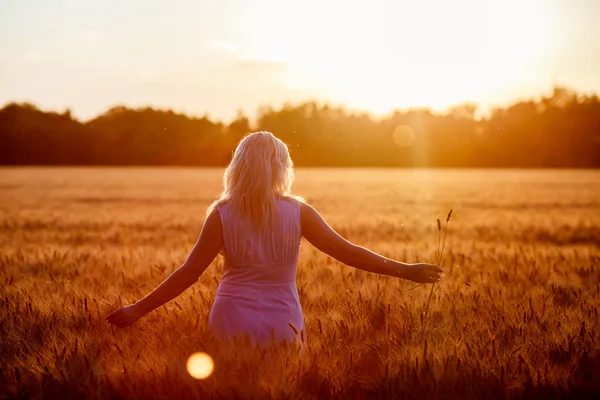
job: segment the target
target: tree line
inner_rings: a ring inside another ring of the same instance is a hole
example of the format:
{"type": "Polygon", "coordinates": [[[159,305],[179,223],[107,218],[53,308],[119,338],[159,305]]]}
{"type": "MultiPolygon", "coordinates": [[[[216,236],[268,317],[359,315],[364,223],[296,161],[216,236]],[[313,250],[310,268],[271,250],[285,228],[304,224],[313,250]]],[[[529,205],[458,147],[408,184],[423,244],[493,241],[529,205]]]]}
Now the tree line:
{"type": "Polygon", "coordinates": [[[495,167],[553,167],[600,168],[600,101],[597,95],[582,95],[567,89],[556,87],[551,95],[537,100],[520,101],[505,108],[494,109],[486,118],[477,118],[477,106],[469,103],[453,107],[447,113],[434,113],[427,109],[397,110],[383,118],[376,119],[367,113],[351,112],[342,107],[310,102],[297,105],[285,105],[278,109],[267,107],[260,109],[255,121],[251,122],[242,114],[228,124],[205,117],[197,118],[167,110],[149,108],[135,109],[118,106],[86,122],[73,118],[68,110],[62,113],[41,111],[31,104],[9,103],[0,110],[0,165],[157,165],[222,166],[228,162],[235,144],[248,132],[260,130],[271,131],[289,145],[295,164],[301,166],[495,167]]]}

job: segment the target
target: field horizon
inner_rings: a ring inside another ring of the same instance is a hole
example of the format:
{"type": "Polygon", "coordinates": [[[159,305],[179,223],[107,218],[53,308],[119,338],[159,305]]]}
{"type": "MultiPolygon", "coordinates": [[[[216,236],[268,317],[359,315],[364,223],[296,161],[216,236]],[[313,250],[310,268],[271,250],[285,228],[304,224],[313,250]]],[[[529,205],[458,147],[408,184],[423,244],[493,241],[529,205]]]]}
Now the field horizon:
{"type": "Polygon", "coordinates": [[[291,348],[254,349],[241,342],[229,347],[207,333],[206,322],[223,266],[220,256],[187,292],[125,329],[112,328],[103,321],[107,313],[146,294],[183,263],[202,227],[206,208],[220,193],[222,168],[188,167],[43,167],[0,167],[0,304],[1,398],[250,398],[533,398],[593,397],[600,395],[600,360],[598,314],[600,294],[600,170],[460,168],[297,168],[294,192],[306,197],[334,229],[351,241],[386,256],[406,262],[432,262],[437,245],[437,217],[443,221],[452,208],[443,266],[446,276],[434,289],[428,315],[424,313],[431,287],[372,274],[348,267],[319,252],[303,240],[298,267],[297,283],[306,324],[303,353],[291,348]],[[186,359],[195,351],[205,351],[215,359],[215,372],[205,380],[194,380],[185,370],[186,359]]]}

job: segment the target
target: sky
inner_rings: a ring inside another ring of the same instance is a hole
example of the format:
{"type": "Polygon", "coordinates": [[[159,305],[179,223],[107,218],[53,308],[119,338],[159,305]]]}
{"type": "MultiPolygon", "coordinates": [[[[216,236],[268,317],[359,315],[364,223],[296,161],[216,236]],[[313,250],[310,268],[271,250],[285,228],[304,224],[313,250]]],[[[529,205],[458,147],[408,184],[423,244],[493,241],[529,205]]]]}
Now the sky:
{"type": "Polygon", "coordinates": [[[477,102],[484,110],[521,100],[550,94],[554,83],[585,93],[600,93],[600,0],[362,0],[292,0],[108,0],[100,1],[36,0],[0,0],[0,104],[28,101],[45,110],[63,111],[68,108],[76,118],[87,120],[117,105],[166,108],[192,115],[230,121],[241,111],[252,118],[260,107],[315,100],[381,115],[398,108],[425,107],[442,111],[455,104],[477,102]]]}

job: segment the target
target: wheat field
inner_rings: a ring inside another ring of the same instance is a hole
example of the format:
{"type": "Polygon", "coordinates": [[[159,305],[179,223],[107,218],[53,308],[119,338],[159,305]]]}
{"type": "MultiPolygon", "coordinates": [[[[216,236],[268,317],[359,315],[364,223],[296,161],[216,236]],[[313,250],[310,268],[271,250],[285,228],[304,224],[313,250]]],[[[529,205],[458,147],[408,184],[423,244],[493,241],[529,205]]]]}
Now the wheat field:
{"type": "Polygon", "coordinates": [[[600,395],[600,363],[598,313],[600,302],[600,172],[559,170],[410,170],[388,169],[298,169],[295,187],[345,238],[392,258],[408,262],[433,262],[438,240],[437,217],[443,221],[452,208],[443,263],[445,277],[434,289],[428,314],[424,313],[431,286],[370,274],[343,265],[302,242],[297,281],[306,323],[303,350],[287,347],[256,349],[243,342],[222,343],[205,329],[222,267],[220,256],[186,293],[125,329],[112,328],[103,321],[107,313],[148,293],[184,261],[200,232],[206,207],[220,192],[220,169],[141,168],[0,168],[0,398],[346,398],[537,398],[593,397],[600,395]],[[214,373],[205,380],[194,380],[185,369],[186,359],[197,350],[210,354],[216,363],[214,373]]]}

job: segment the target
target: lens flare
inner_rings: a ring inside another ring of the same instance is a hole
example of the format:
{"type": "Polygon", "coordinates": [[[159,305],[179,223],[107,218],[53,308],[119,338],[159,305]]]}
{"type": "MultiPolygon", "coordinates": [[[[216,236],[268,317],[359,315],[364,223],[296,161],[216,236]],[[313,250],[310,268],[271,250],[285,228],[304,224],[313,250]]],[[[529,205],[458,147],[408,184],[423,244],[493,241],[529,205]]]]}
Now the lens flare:
{"type": "Polygon", "coordinates": [[[407,125],[401,125],[396,127],[393,133],[393,139],[396,144],[401,147],[407,147],[411,146],[414,140],[415,136],[413,129],[407,125]]]}
{"type": "Polygon", "coordinates": [[[208,354],[202,352],[198,352],[191,355],[188,360],[186,365],[188,373],[195,379],[204,379],[208,377],[212,374],[214,367],[214,363],[212,359],[208,354]]]}

